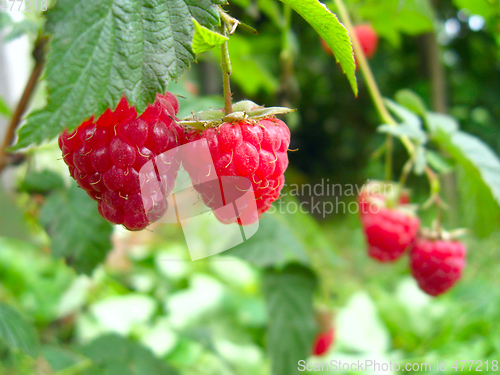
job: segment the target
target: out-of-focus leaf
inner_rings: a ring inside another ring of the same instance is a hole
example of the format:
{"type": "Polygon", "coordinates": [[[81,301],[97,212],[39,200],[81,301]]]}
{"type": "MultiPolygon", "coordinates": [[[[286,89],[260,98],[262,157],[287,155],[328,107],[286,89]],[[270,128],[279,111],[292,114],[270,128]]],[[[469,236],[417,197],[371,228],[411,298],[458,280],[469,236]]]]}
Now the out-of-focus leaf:
{"type": "Polygon", "coordinates": [[[222,44],[230,38],[228,38],[201,25],[193,18],[192,20],[195,28],[194,33],[192,44],[193,53],[198,54],[207,51],[213,48],[222,44]]]}
{"type": "Polygon", "coordinates": [[[263,288],[268,310],[269,320],[266,346],[272,363],[272,375],[288,375],[299,374],[297,363],[300,359],[305,359],[310,355],[313,339],[317,329],[314,316],[313,301],[313,294],[316,287],[316,278],[310,269],[297,265],[290,265],[282,270],[268,269],[264,275],[263,288]]]}
{"type": "Polygon", "coordinates": [[[421,97],[412,91],[407,89],[403,89],[398,91],[395,96],[396,102],[401,105],[405,107],[419,115],[424,116],[427,110],[424,102],[421,97]]]}
{"type": "Polygon", "coordinates": [[[422,122],[416,114],[405,107],[400,105],[389,99],[386,99],[385,102],[388,108],[398,117],[399,117],[403,124],[405,124],[417,131],[422,129],[422,122]]]}
{"type": "Polygon", "coordinates": [[[43,346],[42,351],[43,355],[54,371],[61,371],[78,363],[82,361],[82,357],[74,353],[61,347],[55,346],[43,346]]]}
{"type": "Polygon", "coordinates": [[[446,159],[438,153],[434,151],[430,150],[427,150],[426,155],[427,161],[431,167],[440,173],[446,173],[450,172],[453,168],[454,166],[452,162],[450,160],[446,159]]]}
{"type": "Polygon", "coordinates": [[[12,24],[12,20],[9,14],[0,10],[0,30],[5,27],[9,26],[12,24]]]}
{"type": "Polygon", "coordinates": [[[453,3],[460,9],[465,9],[472,14],[480,15],[487,20],[491,20],[496,16],[500,16],[500,6],[497,0],[453,0],[453,3]]]}
{"type": "Polygon", "coordinates": [[[5,36],[4,41],[7,42],[14,40],[26,34],[30,36],[36,36],[39,31],[40,27],[39,23],[36,19],[27,18],[17,22],[13,23],[11,31],[5,36]]]}
{"type": "Polygon", "coordinates": [[[475,219],[472,224],[478,236],[487,236],[500,226],[498,211],[500,204],[500,159],[485,143],[476,137],[464,132],[454,129],[456,124],[452,117],[442,115],[430,114],[429,118],[433,119],[430,127],[433,131],[432,140],[445,150],[456,162],[462,166],[464,172],[460,184],[469,193],[462,203],[468,208],[466,217],[475,219]]]}
{"type": "Polygon", "coordinates": [[[414,170],[415,174],[420,175],[424,173],[425,168],[427,165],[426,153],[426,149],[422,146],[418,146],[415,150],[415,157],[414,170]]]}
{"type": "Polygon", "coordinates": [[[401,44],[401,33],[412,35],[419,35],[433,30],[435,16],[429,0],[386,0],[382,1],[374,0],[365,0],[356,10],[361,19],[371,23],[374,28],[380,36],[390,41],[393,45],[398,46],[401,44]]]}
{"type": "Polygon", "coordinates": [[[378,132],[390,134],[394,136],[399,138],[403,137],[407,137],[419,144],[423,144],[427,141],[427,137],[425,133],[420,129],[409,125],[404,123],[404,124],[396,126],[391,125],[387,124],[380,125],[377,129],[378,132]]]}
{"type": "Polygon", "coordinates": [[[14,202],[15,197],[12,195],[0,190],[0,214],[0,236],[14,238],[26,241],[30,238],[29,229],[26,223],[23,212],[21,210],[14,202]]]}
{"type": "MultiPolygon", "coordinates": [[[[248,41],[247,37],[237,34],[233,34],[228,43],[229,53],[231,58],[232,70],[231,78],[233,82],[237,83],[245,93],[246,95],[251,96],[255,95],[261,90],[270,93],[274,93],[280,85],[274,75],[266,64],[264,60],[261,60],[261,53],[255,49],[255,44],[248,41]]],[[[220,62],[220,53],[216,52],[216,57],[220,62]]]]}
{"type": "Polygon", "coordinates": [[[11,307],[1,302],[0,303],[0,338],[6,342],[10,348],[18,349],[31,356],[36,356],[38,352],[38,339],[34,327],[29,323],[15,310],[11,307]]]}
{"type": "Polygon", "coordinates": [[[51,237],[52,246],[52,253],[57,257],[64,257],[79,272],[89,274],[101,262],[105,259],[107,253],[111,248],[110,236],[112,231],[111,225],[100,216],[94,203],[82,189],[73,184],[68,191],[55,193],[48,198],[40,213],[40,221],[51,237]]]}
{"type": "Polygon", "coordinates": [[[458,121],[454,118],[448,115],[438,113],[428,112],[425,117],[428,130],[432,133],[439,131],[446,133],[452,133],[458,130],[459,126],[458,121]]]}
{"type": "Polygon", "coordinates": [[[89,369],[83,372],[85,375],[147,375],[175,375],[179,373],[167,365],[161,360],[156,358],[148,349],[126,338],[116,335],[103,335],[81,348],[81,353],[96,363],[89,369]]]}
{"type": "Polygon", "coordinates": [[[31,194],[45,194],[57,190],[64,188],[64,182],[62,177],[58,174],[52,171],[45,169],[45,170],[33,172],[26,175],[20,186],[20,189],[27,192],[31,194]]]}
{"type": "Polygon", "coordinates": [[[326,6],[317,0],[280,0],[287,4],[305,19],[318,33],[331,49],[336,59],[340,64],[348,80],[355,95],[357,96],[358,90],[355,72],[354,52],[347,30],[340,22],[335,14],[330,11],[326,6]]]}
{"type": "Polygon", "coordinates": [[[308,263],[307,255],[301,241],[297,237],[295,233],[279,215],[268,215],[261,218],[259,222],[259,228],[256,234],[243,243],[223,253],[229,255],[237,256],[257,266],[276,266],[283,265],[290,262],[299,262],[304,264],[308,263]]]}
{"type": "MultiPolygon", "coordinates": [[[[12,114],[12,112],[8,105],[2,97],[0,95],[0,115],[2,115],[6,117],[10,117],[12,114]]],[[[1,12],[0,15],[1,17],[1,12]]]]}
{"type": "Polygon", "coordinates": [[[500,208],[497,202],[492,195],[490,190],[478,175],[467,169],[462,166],[458,171],[457,177],[458,181],[458,191],[460,199],[460,216],[461,220],[460,225],[473,229],[475,235],[482,238],[486,238],[492,233],[498,230],[500,226],[500,208]]]}

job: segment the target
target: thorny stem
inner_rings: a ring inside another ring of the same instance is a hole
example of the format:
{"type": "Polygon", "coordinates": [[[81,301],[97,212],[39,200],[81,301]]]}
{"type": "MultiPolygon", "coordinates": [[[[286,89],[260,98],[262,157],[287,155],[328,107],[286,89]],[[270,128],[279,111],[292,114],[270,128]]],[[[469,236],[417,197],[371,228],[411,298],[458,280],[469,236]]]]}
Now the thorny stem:
{"type": "MultiPolygon", "coordinates": [[[[226,40],[221,46],[222,58],[221,63],[222,67],[223,79],[223,87],[225,106],[225,115],[232,113],[232,96],[230,84],[231,65],[228,48],[228,43],[226,40]]],[[[223,35],[227,36],[228,32],[228,26],[226,22],[222,22],[222,31],[223,35]]]]}
{"type": "Polygon", "coordinates": [[[21,122],[22,117],[25,112],[36,87],[39,78],[43,70],[44,64],[45,62],[44,49],[47,42],[47,38],[40,35],[35,43],[35,47],[33,52],[33,56],[35,60],[35,65],[19,102],[12,117],[3,143],[0,149],[0,174],[9,163],[9,155],[7,150],[12,144],[14,140],[17,128],[21,122]]]}
{"type": "MultiPolygon", "coordinates": [[[[359,67],[364,77],[373,101],[379,113],[380,118],[383,122],[392,126],[398,126],[397,122],[390,114],[385,105],[381,94],[373,75],[367,60],[363,52],[359,41],[357,38],[346,7],[342,0],[334,0],[338,9],[342,21],[348,30],[352,41],[354,50],[359,67]]],[[[426,166],[425,171],[431,187],[431,196],[435,197],[439,194],[440,186],[438,178],[431,168],[426,166]]],[[[406,148],[412,159],[415,152],[415,146],[408,137],[402,136],[400,139],[406,148]]],[[[392,141],[388,141],[386,152],[392,154],[392,141]]],[[[386,159],[386,176],[388,173],[388,169],[391,168],[391,159],[386,159]]],[[[435,203],[442,202],[439,198],[435,203]]]]}

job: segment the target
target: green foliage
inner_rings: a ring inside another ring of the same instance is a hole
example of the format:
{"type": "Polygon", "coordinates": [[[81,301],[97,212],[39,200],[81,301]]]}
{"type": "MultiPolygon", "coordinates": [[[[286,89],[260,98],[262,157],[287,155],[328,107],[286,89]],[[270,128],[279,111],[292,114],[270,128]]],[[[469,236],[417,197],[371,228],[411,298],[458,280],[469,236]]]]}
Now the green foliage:
{"type": "Polygon", "coordinates": [[[467,222],[473,227],[476,234],[482,237],[488,236],[500,226],[500,159],[486,144],[476,137],[459,130],[453,119],[444,115],[429,114],[428,123],[432,136],[432,140],[447,152],[463,169],[461,184],[464,195],[464,203],[467,208],[467,222]]]}
{"type": "Polygon", "coordinates": [[[215,47],[220,45],[230,39],[201,25],[193,18],[194,29],[194,35],[192,45],[192,49],[195,54],[198,54],[209,50],[215,47]]]}
{"type": "Polygon", "coordinates": [[[40,221],[51,237],[53,255],[57,257],[63,257],[80,273],[90,274],[95,267],[105,259],[107,253],[111,248],[110,236],[112,231],[111,225],[98,214],[95,204],[83,190],[72,184],[71,188],[67,191],[55,193],[48,198],[40,213],[40,221]]]}
{"type": "Polygon", "coordinates": [[[259,229],[255,235],[243,243],[225,252],[225,254],[237,256],[255,265],[263,267],[270,266],[282,266],[288,263],[293,262],[308,263],[306,252],[302,243],[288,223],[277,215],[269,215],[259,220],[259,229]]]}
{"type": "Polygon", "coordinates": [[[266,347],[272,362],[272,375],[287,375],[298,374],[297,364],[299,360],[307,358],[310,354],[314,336],[317,330],[312,302],[313,294],[316,288],[316,279],[310,269],[297,265],[289,265],[282,270],[270,269],[264,274],[263,289],[266,299],[269,318],[268,330],[266,347]]]}
{"type": "Polygon", "coordinates": [[[352,6],[352,11],[356,16],[360,18],[360,22],[370,22],[379,35],[389,41],[395,46],[401,46],[401,33],[416,35],[432,31],[434,27],[435,15],[429,0],[407,0],[403,1],[397,0],[386,0],[382,2],[377,0],[370,0],[364,1],[358,0],[354,0],[352,6]]]}
{"type": "Polygon", "coordinates": [[[20,189],[30,194],[46,194],[56,190],[64,189],[64,181],[60,175],[48,169],[45,169],[41,171],[37,171],[27,174],[25,178],[20,185],[20,189]]]}
{"type": "Polygon", "coordinates": [[[178,373],[168,366],[162,361],[154,357],[150,351],[140,345],[118,335],[104,335],[81,348],[81,353],[93,361],[94,365],[88,370],[84,371],[84,374],[93,375],[117,374],[128,375],[141,375],[145,374],[152,375],[174,375],[178,373]]]}
{"type": "Polygon", "coordinates": [[[0,236],[6,236],[23,240],[29,238],[29,232],[23,212],[14,202],[14,195],[7,193],[0,189],[0,212],[9,214],[0,215],[0,236]]]}
{"type": "Polygon", "coordinates": [[[31,356],[36,356],[38,352],[38,341],[35,328],[30,324],[15,310],[11,307],[5,304],[0,302],[0,338],[7,342],[8,346],[13,349],[18,349],[31,356]]]}
{"type": "Polygon", "coordinates": [[[282,0],[284,3],[289,5],[307,21],[318,33],[328,45],[331,49],[347,77],[354,93],[357,97],[358,90],[355,74],[355,66],[353,48],[347,31],[335,15],[330,10],[317,0],[282,0]]]}
{"type": "Polygon", "coordinates": [[[48,13],[46,31],[53,35],[47,60],[46,75],[49,94],[48,104],[44,109],[33,112],[19,132],[18,149],[55,137],[65,128],[71,130],[92,116],[99,116],[108,108],[115,108],[124,94],[131,104],[136,106],[139,113],[143,112],[149,103],[153,102],[156,94],[165,92],[169,82],[180,76],[194,58],[191,46],[194,28],[191,18],[195,17],[202,25],[211,26],[220,24],[216,5],[221,0],[177,0],[168,2],[157,0],[120,2],[115,0],[97,1],[84,1],[60,0],[48,13]]]}
{"type": "MultiPolygon", "coordinates": [[[[4,115],[3,116],[8,118],[9,117],[12,115],[12,112],[8,105],[2,97],[0,95],[0,115],[4,115]]],[[[0,12],[0,16],[1,18],[1,14],[0,12]]]]}
{"type": "MultiPolygon", "coordinates": [[[[228,47],[231,60],[232,70],[231,79],[236,83],[250,96],[255,95],[261,90],[270,93],[275,92],[279,86],[279,83],[266,62],[258,58],[259,54],[258,50],[260,47],[251,42],[246,38],[237,34],[233,34],[228,43],[228,47]]],[[[220,54],[217,50],[217,59],[220,59],[220,54]]],[[[256,39],[265,38],[262,36],[257,36],[256,39]]]]}
{"type": "Polygon", "coordinates": [[[495,18],[500,16],[500,8],[497,1],[493,0],[453,0],[453,3],[460,9],[465,9],[472,14],[477,14],[482,16],[488,21],[494,21],[495,18]]]}

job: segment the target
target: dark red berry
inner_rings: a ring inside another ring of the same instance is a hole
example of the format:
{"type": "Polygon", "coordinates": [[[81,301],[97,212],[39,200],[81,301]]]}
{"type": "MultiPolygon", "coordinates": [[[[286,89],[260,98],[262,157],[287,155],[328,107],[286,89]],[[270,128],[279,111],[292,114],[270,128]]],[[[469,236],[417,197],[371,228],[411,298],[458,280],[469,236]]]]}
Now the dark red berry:
{"type": "MultiPolygon", "coordinates": [[[[160,219],[166,211],[167,206],[164,195],[157,195],[154,203],[149,205],[145,204],[151,197],[142,197],[139,172],[147,162],[159,156],[159,160],[163,160],[160,154],[179,146],[183,131],[174,119],[179,106],[174,94],[167,93],[163,95],[157,95],[156,101],[138,118],[135,108],[130,106],[125,98],[121,100],[115,111],[108,110],[96,120],[90,119],[70,133],[65,130],[59,137],[59,146],[63,153],[63,157],[78,185],[86,191],[90,197],[98,202],[99,213],[110,222],[123,225],[130,230],[142,230],[153,221],[160,219]]],[[[156,181],[167,181],[172,185],[164,189],[168,194],[173,187],[179,164],[172,160],[169,168],[158,175],[150,176],[156,181]]]]}
{"type": "Polygon", "coordinates": [[[200,192],[203,200],[207,206],[217,211],[215,216],[223,223],[237,222],[241,225],[251,224],[257,221],[260,215],[267,211],[275,200],[279,198],[282,189],[284,185],[284,173],[288,165],[288,159],[287,152],[290,141],[290,131],[284,122],[274,117],[267,119],[231,122],[223,123],[217,127],[205,129],[201,132],[195,130],[185,135],[188,143],[200,140],[206,140],[210,153],[211,158],[203,154],[202,147],[195,146],[183,159],[183,165],[188,172],[196,189],[200,192]],[[233,209],[223,210],[219,208],[235,201],[248,191],[252,186],[258,212],[252,212],[251,206],[245,207],[239,207],[239,211],[236,215],[233,209]],[[224,197],[220,195],[222,185],[224,197]]]}
{"type": "Polygon", "coordinates": [[[466,248],[462,242],[457,240],[448,240],[436,239],[418,238],[416,241],[410,254],[410,265],[411,271],[419,286],[423,291],[430,295],[435,296],[442,294],[448,290],[461,278],[463,269],[465,265],[466,248]]]}
{"type": "Polygon", "coordinates": [[[318,356],[320,356],[328,352],[328,351],[334,340],[334,329],[332,326],[330,329],[324,332],[319,333],[316,337],[314,341],[313,348],[313,355],[318,356]]]}

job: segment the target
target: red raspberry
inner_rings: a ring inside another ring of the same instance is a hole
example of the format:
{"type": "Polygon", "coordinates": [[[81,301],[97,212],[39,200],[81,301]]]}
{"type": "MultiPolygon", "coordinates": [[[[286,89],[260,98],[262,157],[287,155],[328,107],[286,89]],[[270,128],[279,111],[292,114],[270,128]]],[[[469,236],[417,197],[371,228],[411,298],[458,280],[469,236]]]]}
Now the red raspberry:
{"type": "Polygon", "coordinates": [[[328,351],[334,340],[334,329],[332,326],[330,329],[324,332],[320,332],[316,337],[314,341],[312,354],[316,356],[320,356],[328,352],[328,351]]]}
{"type": "Polygon", "coordinates": [[[332,323],[333,319],[332,313],[327,307],[323,307],[317,310],[315,316],[316,321],[319,327],[319,331],[314,340],[312,350],[312,354],[318,356],[325,354],[330,348],[334,340],[334,328],[332,323]]]}
{"type": "Polygon", "coordinates": [[[373,29],[371,25],[367,24],[361,24],[354,27],[354,31],[360,43],[362,49],[364,53],[367,58],[371,58],[376,51],[378,44],[378,36],[374,29],[373,29]]]}
{"type": "Polygon", "coordinates": [[[370,209],[360,216],[368,245],[368,252],[369,256],[382,262],[389,262],[397,260],[414,241],[417,234],[420,223],[418,218],[409,211],[401,208],[390,209],[380,204],[370,205],[370,209]]]}
{"type": "MultiPolygon", "coordinates": [[[[375,30],[368,24],[361,24],[354,27],[353,31],[355,32],[365,56],[369,59],[374,55],[377,49],[378,43],[378,36],[375,30]]],[[[333,54],[331,49],[323,39],[319,40],[324,51],[331,55],[333,54]]]]}
{"type": "Polygon", "coordinates": [[[416,241],[410,254],[410,267],[413,275],[421,289],[429,295],[436,296],[445,292],[453,286],[461,277],[465,262],[466,249],[464,245],[461,241],[436,239],[418,238],[416,241]]]}
{"type": "MultiPolygon", "coordinates": [[[[179,146],[182,131],[175,121],[175,115],[178,109],[178,102],[173,94],[167,93],[163,95],[157,95],[155,102],[138,118],[134,107],[130,107],[126,99],[122,99],[114,111],[108,110],[95,122],[93,117],[69,134],[65,129],[59,137],[59,145],[65,162],[69,167],[70,173],[80,187],[86,191],[90,197],[98,202],[99,213],[107,220],[116,224],[122,224],[129,230],[142,230],[153,221],[163,216],[167,209],[166,200],[162,196],[155,201],[153,195],[147,197],[141,196],[141,188],[144,184],[139,181],[139,172],[145,163],[166,151],[179,146]]],[[[161,165],[156,170],[162,169],[159,175],[149,177],[164,181],[174,181],[178,170],[178,164],[168,161],[168,167],[161,165]]],[[[163,193],[168,194],[173,187],[172,183],[163,193]]]]}
{"type": "Polygon", "coordinates": [[[217,218],[224,223],[238,222],[241,226],[256,222],[261,215],[268,210],[273,202],[278,199],[284,184],[284,173],[288,165],[288,159],[287,152],[290,141],[290,131],[284,122],[274,117],[258,120],[242,120],[234,122],[225,122],[217,127],[205,129],[201,132],[195,131],[188,133],[186,137],[187,143],[202,139],[206,139],[215,170],[209,170],[210,160],[205,160],[195,151],[183,158],[183,164],[192,179],[195,189],[200,193],[206,205],[214,210],[222,207],[242,196],[252,186],[254,191],[257,209],[258,213],[252,212],[251,207],[247,210],[240,208],[239,217],[235,217],[234,212],[226,214],[220,210],[215,211],[217,218]],[[218,179],[202,183],[215,173],[218,179]],[[220,179],[225,176],[233,177],[232,183],[227,183],[227,178],[220,179]],[[224,185],[223,198],[220,192],[220,185],[224,185]]]}

